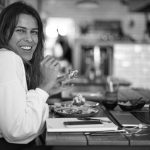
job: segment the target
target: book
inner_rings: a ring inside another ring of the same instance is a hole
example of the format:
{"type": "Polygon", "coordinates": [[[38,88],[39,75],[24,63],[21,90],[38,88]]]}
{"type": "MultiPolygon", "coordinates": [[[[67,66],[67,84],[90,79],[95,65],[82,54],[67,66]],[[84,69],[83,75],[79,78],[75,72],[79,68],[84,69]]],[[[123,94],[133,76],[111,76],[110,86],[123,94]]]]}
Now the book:
{"type": "Polygon", "coordinates": [[[134,126],[132,127],[136,126],[140,126],[138,125],[141,124],[141,121],[138,119],[133,115],[129,112],[121,111],[111,111],[111,113],[112,115],[119,124],[124,127],[127,127],[132,126],[130,127],[134,126]]]}
{"type": "Polygon", "coordinates": [[[105,131],[114,131],[118,130],[118,126],[113,123],[108,117],[92,117],[92,119],[97,119],[95,120],[80,120],[77,118],[49,118],[46,120],[46,124],[47,132],[88,132],[105,131]]]}

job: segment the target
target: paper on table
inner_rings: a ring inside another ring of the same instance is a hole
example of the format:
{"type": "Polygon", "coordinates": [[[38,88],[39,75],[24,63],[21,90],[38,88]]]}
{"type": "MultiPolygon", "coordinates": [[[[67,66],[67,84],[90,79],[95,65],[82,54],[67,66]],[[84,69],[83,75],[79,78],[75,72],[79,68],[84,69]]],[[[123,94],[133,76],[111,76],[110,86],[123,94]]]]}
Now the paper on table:
{"type": "Polygon", "coordinates": [[[114,123],[109,120],[109,118],[105,117],[93,117],[93,118],[102,120],[102,124],[98,124],[78,125],[64,125],[64,122],[71,121],[82,121],[75,118],[48,118],[46,121],[47,132],[88,132],[105,131],[114,130],[114,131],[118,129],[118,126],[114,124],[114,123]]]}

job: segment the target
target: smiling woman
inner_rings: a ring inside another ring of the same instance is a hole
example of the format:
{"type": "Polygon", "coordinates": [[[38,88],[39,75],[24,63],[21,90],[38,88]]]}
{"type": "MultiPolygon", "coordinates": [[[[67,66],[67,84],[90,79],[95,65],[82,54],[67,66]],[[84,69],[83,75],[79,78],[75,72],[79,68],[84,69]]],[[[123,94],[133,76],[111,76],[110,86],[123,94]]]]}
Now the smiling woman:
{"type": "MultiPolygon", "coordinates": [[[[0,149],[15,150],[20,150],[27,147],[33,146],[34,140],[43,132],[45,121],[48,117],[49,111],[48,106],[46,102],[49,96],[61,91],[63,85],[56,86],[60,80],[58,81],[57,77],[59,73],[59,63],[55,59],[50,56],[43,57],[43,46],[44,38],[43,27],[42,22],[39,15],[35,9],[22,2],[17,2],[10,5],[3,10],[0,15],[0,149]]],[[[69,81],[67,78],[63,78],[62,80],[67,84],[66,80],[69,81]]]]}
{"type": "Polygon", "coordinates": [[[38,29],[36,21],[33,17],[25,14],[21,14],[19,17],[18,23],[15,29],[11,39],[10,39],[9,43],[8,43],[11,48],[25,60],[27,61],[31,60],[34,52],[37,46],[38,40],[38,29]]]}

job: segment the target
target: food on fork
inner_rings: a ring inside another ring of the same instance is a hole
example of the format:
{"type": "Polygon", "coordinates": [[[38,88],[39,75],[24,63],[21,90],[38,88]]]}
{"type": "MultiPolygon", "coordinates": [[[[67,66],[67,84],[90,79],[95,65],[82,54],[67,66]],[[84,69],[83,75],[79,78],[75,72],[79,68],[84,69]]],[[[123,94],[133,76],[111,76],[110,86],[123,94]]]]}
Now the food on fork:
{"type": "Polygon", "coordinates": [[[60,80],[60,81],[65,79],[66,78],[70,79],[74,79],[78,77],[78,70],[72,70],[74,71],[69,71],[69,73],[63,74],[58,75],[57,79],[60,80]]]}
{"type": "Polygon", "coordinates": [[[70,71],[69,74],[69,78],[72,79],[79,77],[78,76],[78,70],[72,70],[74,71],[70,71]]]}

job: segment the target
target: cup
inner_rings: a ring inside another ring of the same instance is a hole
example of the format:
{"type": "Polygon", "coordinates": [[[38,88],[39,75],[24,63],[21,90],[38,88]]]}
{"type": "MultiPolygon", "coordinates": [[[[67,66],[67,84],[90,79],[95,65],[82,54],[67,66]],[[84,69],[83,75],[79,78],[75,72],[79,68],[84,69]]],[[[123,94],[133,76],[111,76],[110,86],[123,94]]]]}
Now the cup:
{"type": "Polygon", "coordinates": [[[105,107],[106,109],[111,110],[112,110],[117,106],[118,102],[118,92],[116,91],[113,92],[107,91],[105,93],[105,98],[102,102],[102,103],[105,107]]]}
{"type": "Polygon", "coordinates": [[[105,89],[105,93],[104,100],[102,102],[103,106],[104,105],[106,109],[111,110],[112,110],[117,106],[118,102],[118,89],[119,85],[117,84],[115,84],[111,81],[110,80],[108,84],[107,82],[105,89]]]}

